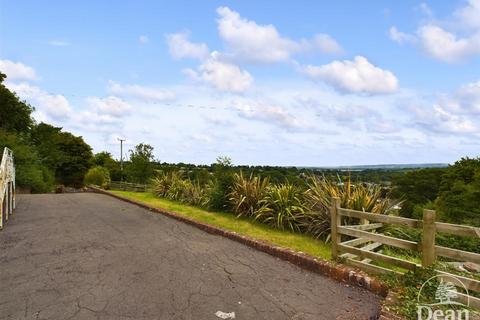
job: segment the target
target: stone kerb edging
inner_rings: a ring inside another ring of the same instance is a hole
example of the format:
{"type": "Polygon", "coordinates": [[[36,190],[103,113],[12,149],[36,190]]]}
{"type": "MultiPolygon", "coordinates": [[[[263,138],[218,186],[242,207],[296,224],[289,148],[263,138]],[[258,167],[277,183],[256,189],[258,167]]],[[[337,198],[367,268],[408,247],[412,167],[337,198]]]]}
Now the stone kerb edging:
{"type": "Polygon", "coordinates": [[[302,268],[319,274],[327,276],[341,282],[366,289],[374,293],[386,298],[379,313],[379,319],[401,319],[390,311],[390,306],[394,301],[394,293],[388,291],[388,289],[382,282],[375,278],[370,276],[364,272],[333,262],[316,258],[301,252],[296,252],[289,249],[272,245],[268,243],[250,238],[237,233],[225,230],[182,216],[170,211],[153,207],[140,202],[117,195],[96,187],[90,186],[90,188],[93,192],[105,194],[118,199],[167,216],[196,227],[211,234],[220,235],[276,257],[289,262],[302,268]]]}

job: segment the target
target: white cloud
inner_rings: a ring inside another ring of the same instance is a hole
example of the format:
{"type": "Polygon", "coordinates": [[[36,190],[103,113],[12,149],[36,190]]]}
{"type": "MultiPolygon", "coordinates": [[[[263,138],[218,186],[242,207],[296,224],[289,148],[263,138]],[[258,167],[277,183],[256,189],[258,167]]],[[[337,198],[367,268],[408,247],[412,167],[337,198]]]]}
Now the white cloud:
{"type": "Polygon", "coordinates": [[[164,89],[160,88],[137,85],[123,85],[113,81],[109,81],[108,89],[111,93],[122,96],[127,97],[132,97],[140,99],[145,101],[158,102],[169,101],[175,99],[175,93],[171,91],[164,89]]]}
{"type": "Polygon", "coordinates": [[[275,26],[270,24],[266,25],[260,25],[253,21],[241,17],[239,13],[227,7],[221,7],[216,10],[220,18],[217,20],[220,37],[225,41],[228,50],[227,55],[231,55],[235,59],[249,62],[264,63],[269,63],[287,61],[296,53],[313,49],[326,53],[338,53],[342,51],[340,46],[331,36],[324,34],[318,34],[311,40],[305,40],[295,41],[280,35],[275,26]]]}
{"type": "Polygon", "coordinates": [[[35,70],[31,67],[19,62],[15,62],[8,60],[0,60],[0,71],[6,74],[8,80],[34,80],[37,78],[35,70]]]}
{"type": "Polygon", "coordinates": [[[360,129],[364,128],[366,131],[382,133],[392,133],[400,130],[399,126],[392,121],[388,120],[379,112],[376,109],[362,105],[343,101],[332,104],[325,104],[324,99],[315,98],[306,96],[299,96],[295,99],[299,106],[315,110],[317,118],[322,121],[328,120],[328,122],[344,129],[346,126],[351,129],[360,129]]]}
{"type": "Polygon", "coordinates": [[[312,47],[317,49],[321,52],[334,54],[338,54],[343,52],[343,48],[329,35],[327,34],[316,34],[313,39],[309,42],[312,47]]]}
{"type": "MultiPolygon", "coordinates": [[[[105,127],[98,127],[98,125],[104,126],[113,125],[117,125],[121,123],[120,118],[116,115],[105,113],[101,113],[100,110],[94,110],[92,111],[88,110],[80,113],[80,117],[76,118],[84,125],[93,125],[91,130],[100,130],[105,131],[105,127]]],[[[116,126],[111,128],[117,130],[118,130],[118,126],[116,126]]]]}
{"type": "Polygon", "coordinates": [[[114,117],[119,117],[117,118],[123,117],[129,114],[132,108],[128,103],[117,97],[113,96],[109,96],[104,98],[92,97],[88,97],[86,100],[87,103],[92,109],[97,111],[102,114],[114,117]]]}
{"type": "Polygon", "coordinates": [[[70,116],[72,112],[72,108],[68,100],[63,95],[57,94],[51,94],[44,91],[37,87],[24,82],[20,83],[9,83],[6,84],[9,89],[17,93],[20,98],[27,100],[37,108],[39,112],[57,120],[65,119],[70,116]]]}
{"type": "Polygon", "coordinates": [[[51,46],[63,47],[72,45],[71,44],[71,43],[67,41],[63,40],[53,40],[49,41],[49,43],[51,46]]]}
{"type": "Polygon", "coordinates": [[[218,27],[220,35],[234,53],[247,59],[259,62],[271,62],[284,61],[288,59],[293,51],[297,50],[297,44],[293,41],[289,39],[281,37],[276,28],[272,25],[259,25],[253,21],[241,18],[238,13],[226,7],[221,7],[216,10],[220,17],[218,20],[218,27]]]}
{"type": "Polygon", "coordinates": [[[450,112],[461,115],[469,115],[472,119],[480,115],[480,81],[477,81],[460,86],[456,91],[450,94],[444,94],[439,96],[437,103],[442,108],[450,112]]]}
{"type": "Polygon", "coordinates": [[[145,35],[141,35],[140,37],[139,35],[139,41],[141,44],[145,44],[149,42],[149,37],[145,35]]]}
{"type": "Polygon", "coordinates": [[[480,33],[468,38],[459,38],[454,34],[447,31],[436,25],[426,25],[419,28],[417,32],[421,45],[426,53],[437,59],[447,62],[454,62],[459,61],[470,55],[476,54],[480,54],[480,33]]]}
{"type": "Polygon", "coordinates": [[[413,122],[425,130],[432,132],[448,134],[455,134],[467,136],[480,136],[480,80],[460,86],[458,89],[451,93],[441,94],[432,101],[420,102],[416,102],[413,107],[408,108],[409,113],[413,118],[413,122]]]}
{"type": "Polygon", "coordinates": [[[454,98],[457,102],[456,104],[460,106],[460,109],[467,113],[472,114],[480,114],[480,79],[479,81],[467,84],[460,87],[455,94],[454,98]]]}
{"type": "Polygon", "coordinates": [[[421,3],[418,7],[421,12],[425,15],[429,17],[433,16],[433,12],[432,10],[427,3],[421,3]]]}
{"type": "Polygon", "coordinates": [[[192,139],[201,143],[205,143],[210,144],[213,142],[213,138],[209,135],[201,133],[193,133],[190,137],[192,139]]]}
{"type": "Polygon", "coordinates": [[[220,116],[217,114],[212,114],[205,117],[206,120],[209,124],[219,126],[232,128],[234,125],[234,123],[229,119],[225,117],[220,116]]]}
{"type": "Polygon", "coordinates": [[[247,100],[235,100],[233,103],[240,117],[247,119],[260,121],[276,125],[288,130],[299,131],[304,131],[312,129],[312,125],[305,121],[301,120],[291,113],[285,108],[278,105],[261,101],[247,100]]]}
{"type": "Polygon", "coordinates": [[[391,39],[401,44],[406,43],[416,44],[428,55],[438,60],[449,63],[460,62],[472,56],[480,55],[480,0],[469,0],[466,5],[454,11],[451,17],[443,21],[432,19],[433,13],[429,7],[423,4],[420,8],[429,18],[426,22],[422,22],[413,35],[398,31],[395,27],[391,27],[389,34],[391,39]]]}
{"type": "Polygon", "coordinates": [[[480,0],[469,0],[467,5],[456,10],[455,9],[454,15],[458,20],[460,24],[467,28],[471,28],[476,30],[480,30],[480,0]]]}
{"type": "Polygon", "coordinates": [[[391,71],[382,69],[372,64],[364,57],[360,56],[356,56],[353,61],[348,60],[340,61],[334,61],[328,64],[320,66],[307,66],[303,68],[303,72],[313,79],[321,80],[330,85],[341,92],[352,93],[381,94],[394,93],[398,88],[398,80],[391,71]]]}
{"type": "Polygon", "coordinates": [[[410,34],[405,33],[400,31],[394,26],[392,26],[389,30],[389,35],[392,40],[400,44],[409,43],[413,43],[417,40],[415,36],[410,34]]]}
{"type": "Polygon", "coordinates": [[[429,131],[440,133],[467,134],[478,132],[478,130],[473,122],[467,118],[450,112],[439,105],[435,105],[430,108],[424,108],[415,110],[416,118],[416,123],[420,126],[429,131]]]}
{"type": "Polygon", "coordinates": [[[227,62],[219,61],[217,52],[213,52],[210,57],[198,67],[198,72],[191,69],[185,69],[184,72],[195,80],[202,81],[214,87],[218,90],[227,92],[240,93],[244,92],[250,88],[253,82],[253,78],[247,71],[243,70],[237,65],[227,62]]]}
{"type": "Polygon", "coordinates": [[[204,43],[193,43],[189,41],[189,32],[180,32],[166,35],[167,42],[171,56],[177,59],[186,58],[204,59],[209,56],[209,51],[208,46],[204,43]]]}

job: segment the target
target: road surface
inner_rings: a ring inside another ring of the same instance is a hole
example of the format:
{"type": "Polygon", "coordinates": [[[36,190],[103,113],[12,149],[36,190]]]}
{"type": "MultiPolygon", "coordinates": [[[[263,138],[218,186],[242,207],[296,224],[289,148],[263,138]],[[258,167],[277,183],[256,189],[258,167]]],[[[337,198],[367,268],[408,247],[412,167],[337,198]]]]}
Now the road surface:
{"type": "Polygon", "coordinates": [[[381,299],[372,293],[336,282],[328,278],[303,270],[296,266],[223,237],[209,234],[189,225],[105,195],[90,193],[73,194],[20,195],[15,215],[0,233],[0,319],[193,319],[221,319],[235,314],[235,319],[368,319],[376,315],[381,299]]]}

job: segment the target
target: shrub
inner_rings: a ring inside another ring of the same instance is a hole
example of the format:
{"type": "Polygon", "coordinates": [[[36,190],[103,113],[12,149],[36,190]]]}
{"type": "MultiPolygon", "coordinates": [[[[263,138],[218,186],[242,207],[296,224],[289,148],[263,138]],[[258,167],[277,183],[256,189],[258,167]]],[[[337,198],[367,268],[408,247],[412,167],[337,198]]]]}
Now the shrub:
{"type": "Polygon", "coordinates": [[[182,179],[180,174],[176,173],[172,173],[170,177],[170,183],[169,187],[166,191],[164,197],[171,200],[184,201],[185,199],[184,194],[185,196],[185,191],[188,187],[189,180],[184,180],[182,179]]]}
{"type": "Polygon", "coordinates": [[[230,206],[229,195],[232,189],[233,183],[233,178],[232,165],[231,160],[227,157],[218,157],[217,162],[213,165],[214,171],[214,178],[213,183],[210,183],[209,188],[209,204],[210,208],[217,210],[229,210],[230,206]]]}
{"type": "Polygon", "coordinates": [[[208,193],[207,189],[201,186],[198,180],[191,181],[193,180],[187,180],[184,191],[183,196],[183,202],[193,205],[203,207],[207,207],[209,204],[209,200],[208,193]]]}
{"type": "Polygon", "coordinates": [[[330,233],[330,214],[329,210],[331,198],[336,197],[340,198],[342,208],[352,209],[356,210],[381,214],[385,214],[393,210],[394,206],[400,202],[391,200],[387,197],[382,197],[382,190],[380,186],[376,185],[366,185],[362,184],[354,185],[348,180],[344,183],[339,183],[328,180],[322,177],[311,175],[308,180],[308,189],[305,193],[305,199],[309,210],[303,225],[307,232],[312,234],[317,237],[324,237],[328,240],[330,233]]]}
{"type": "Polygon", "coordinates": [[[297,187],[286,182],[285,184],[275,185],[269,188],[264,198],[261,202],[262,206],[257,212],[255,219],[280,229],[287,229],[293,231],[300,231],[305,217],[305,209],[302,191],[297,187]]]}
{"type": "Polygon", "coordinates": [[[193,181],[191,180],[182,178],[182,173],[177,171],[172,171],[168,173],[159,170],[156,177],[152,180],[153,186],[153,193],[157,196],[185,203],[204,207],[208,205],[208,196],[206,188],[201,186],[198,180],[193,181]]]}
{"type": "Polygon", "coordinates": [[[257,176],[253,176],[253,172],[248,178],[244,177],[242,172],[237,174],[234,173],[232,190],[229,195],[229,200],[233,209],[233,212],[239,216],[255,216],[260,209],[264,206],[263,200],[266,196],[269,185],[269,178],[261,178],[257,176]]]}
{"type": "Polygon", "coordinates": [[[54,177],[53,173],[46,165],[42,164],[41,158],[35,148],[27,138],[14,133],[9,133],[0,128],[0,161],[5,147],[10,148],[14,154],[14,160],[16,168],[16,183],[18,187],[29,189],[34,193],[48,192],[53,190],[54,181],[54,177]]]}
{"type": "Polygon", "coordinates": [[[100,186],[104,188],[108,186],[110,182],[110,177],[108,169],[105,168],[100,166],[97,166],[90,169],[89,169],[84,178],[85,185],[86,184],[88,184],[100,186]]]}
{"type": "Polygon", "coordinates": [[[171,181],[171,175],[159,170],[156,175],[152,180],[153,190],[152,190],[155,195],[159,197],[164,197],[166,193],[170,187],[171,181]]]}

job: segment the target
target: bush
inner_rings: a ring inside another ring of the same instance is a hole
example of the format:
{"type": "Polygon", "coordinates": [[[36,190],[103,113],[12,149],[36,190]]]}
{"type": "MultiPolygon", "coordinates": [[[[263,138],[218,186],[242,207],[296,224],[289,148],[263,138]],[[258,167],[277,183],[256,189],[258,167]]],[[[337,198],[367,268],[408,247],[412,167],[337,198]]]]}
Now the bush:
{"type": "Polygon", "coordinates": [[[88,171],[85,176],[84,180],[85,184],[96,185],[104,188],[108,186],[110,182],[110,177],[108,169],[105,168],[100,166],[96,166],[88,170],[88,171]]]}
{"type": "Polygon", "coordinates": [[[0,129],[0,159],[6,146],[14,152],[14,160],[16,168],[16,182],[17,186],[30,189],[34,193],[48,192],[53,190],[54,180],[54,176],[51,170],[41,163],[38,153],[34,146],[30,143],[26,137],[17,134],[5,132],[4,130],[0,129]]]}
{"type": "Polygon", "coordinates": [[[157,196],[166,198],[172,200],[198,206],[206,207],[209,202],[207,190],[201,186],[198,180],[193,181],[189,179],[182,179],[182,173],[175,171],[167,173],[160,170],[152,181],[153,185],[153,193],[157,196]]]}
{"type": "Polygon", "coordinates": [[[191,205],[203,207],[208,207],[209,203],[208,190],[200,185],[200,182],[197,180],[191,181],[193,180],[186,180],[185,188],[183,192],[182,201],[191,205]]]}
{"type": "Polygon", "coordinates": [[[344,183],[339,183],[328,180],[322,177],[311,175],[307,182],[308,189],[305,193],[306,204],[308,208],[308,212],[303,226],[307,232],[317,237],[323,237],[328,240],[330,233],[330,215],[329,208],[332,197],[338,197],[341,203],[341,207],[356,210],[381,214],[385,214],[393,210],[394,206],[398,205],[401,202],[389,200],[389,197],[382,197],[382,190],[380,186],[374,185],[366,185],[362,184],[354,185],[348,180],[344,183]]]}
{"type": "Polygon", "coordinates": [[[210,193],[209,194],[209,205],[211,209],[218,210],[227,210],[231,209],[230,206],[229,195],[232,190],[233,182],[233,178],[232,165],[231,160],[227,157],[218,157],[217,162],[213,165],[214,169],[214,179],[209,188],[210,193]]]}
{"type": "Polygon", "coordinates": [[[247,178],[244,177],[242,171],[238,174],[234,174],[232,190],[229,195],[229,200],[233,209],[233,212],[239,216],[255,216],[259,210],[264,206],[263,201],[267,193],[269,185],[269,178],[261,178],[252,174],[247,178]]]}
{"type": "Polygon", "coordinates": [[[156,196],[161,197],[165,197],[172,183],[173,178],[174,179],[173,175],[177,175],[177,172],[173,171],[169,173],[165,173],[164,171],[157,171],[157,172],[156,176],[152,179],[153,188],[153,192],[156,196]]]}
{"type": "Polygon", "coordinates": [[[287,229],[293,231],[300,231],[305,219],[305,206],[302,191],[297,187],[286,182],[285,184],[275,185],[269,188],[264,198],[261,202],[261,207],[257,212],[255,219],[280,229],[287,229]]]}
{"type": "Polygon", "coordinates": [[[37,164],[35,165],[17,165],[16,170],[16,180],[19,186],[29,188],[32,193],[42,193],[49,192],[53,190],[54,181],[54,177],[51,171],[50,171],[45,167],[37,164]]]}
{"type": "Polygon", "coordinates": [[[169,178],[169,184],[164,195],[164,197],[171,200],[175,200],[180,201],[185,200],[184,193],[185,195],[185,191],[188,187],[188,181],[182,179],[180,174],[176,173],[172,173],[169,178]]]}

